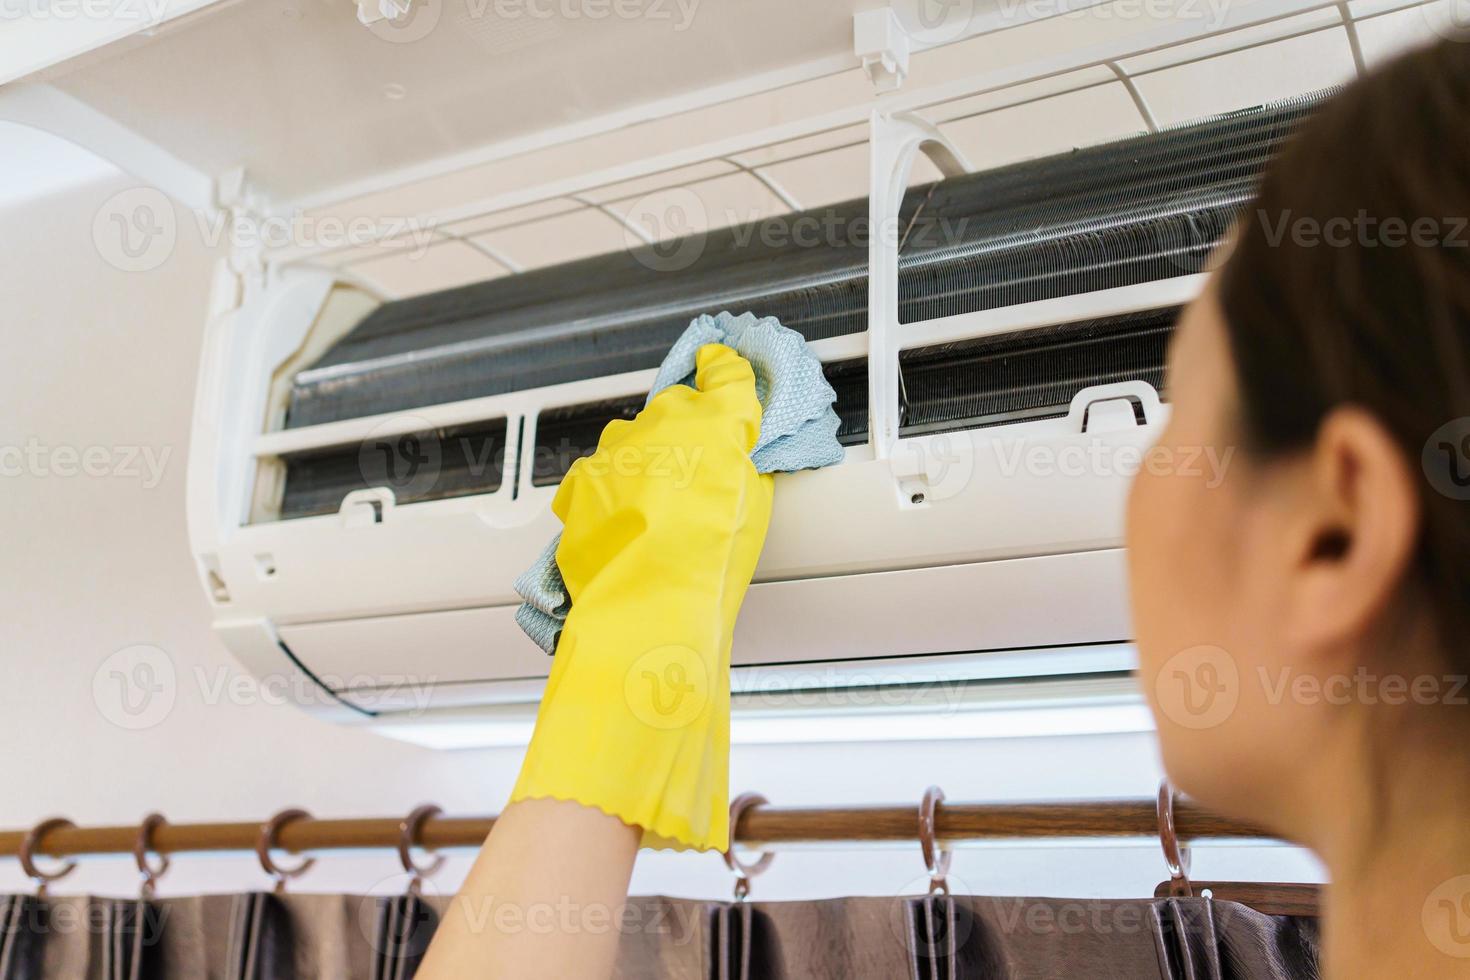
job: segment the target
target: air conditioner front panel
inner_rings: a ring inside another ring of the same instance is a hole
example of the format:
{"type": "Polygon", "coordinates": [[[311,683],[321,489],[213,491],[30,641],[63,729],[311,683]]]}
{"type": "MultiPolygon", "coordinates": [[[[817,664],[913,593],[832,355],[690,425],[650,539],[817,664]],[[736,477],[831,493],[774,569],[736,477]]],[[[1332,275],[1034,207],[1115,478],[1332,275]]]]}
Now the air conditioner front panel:
{"type": "MultiPolygon", "coordinates": [[[[1124,559],[1120,549],[752,585],[736,629],[732,658],[736,667],[876,661],[909,656],[1096,644],[1128,637],[1124,559]]],[[[550,671],[551,659],[519,631],[511,607],[489,607],[280,627],[280,639],[322,683],[371,711],[421,687],[507,681],[541,681],[550,671]]],[[[871,670],[872,678],[897,676],[892,664],[871,670]]]]}
{"type": "MultiPolygon", "coordinates": [[[[1158,429],[1155,423],[1107,433],[1069,432],[1072,418],[904,440],[890,460],[855,459],[829,469],[780,475],[768,540],[756,577],[765,582],[1091,550],[1119,546],[1130,461],[1138,460],[1158,429]]],[[[508,493],[384,507],[380,521],[338,514],[242,527],[221,557],[233,609],[259,611],[283,625],[367,617],[393,612],[519,604],[512,580],[535,560],[561,526],[549,509],[552,488],[539,488],[540,501],[509,499],[508,493]]]]}
{"type": "Polygon", "coordinates": [[[280,640],[326,687],[348,695],[360,687],[382,689],[409,683],[445,684],[462,682],[544,678],[549,671],[550,658],[515,625],[513,608],[502,606],[355,619],[279,627],[280,640]]]}

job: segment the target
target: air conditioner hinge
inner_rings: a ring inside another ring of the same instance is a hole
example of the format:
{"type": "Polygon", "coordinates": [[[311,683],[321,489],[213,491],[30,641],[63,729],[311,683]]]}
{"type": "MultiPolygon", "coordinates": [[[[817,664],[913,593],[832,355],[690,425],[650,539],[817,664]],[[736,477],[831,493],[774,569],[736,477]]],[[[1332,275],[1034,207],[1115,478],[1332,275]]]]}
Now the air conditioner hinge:
{"type": "Polygon", "coordinates": [[[854,15],[854,50],[877,91],[890,92],[900,88],[908,73],[910,50],[910,38],[893,10],[886,7],[878,9],[861,11],[854,15]]]}
{"type": "Polygon", "coordinates": [[[240,279],[244,292],[250,293],[264,286],[266,271],[263,231],[268,212],[261,196],[246,178],[244,169],[237,167],[220,175],[216,181],[218,213],[212,220],[223,222],[223,226],[214,230],[226,237],[228,263],[231,270],[240,279]]]}

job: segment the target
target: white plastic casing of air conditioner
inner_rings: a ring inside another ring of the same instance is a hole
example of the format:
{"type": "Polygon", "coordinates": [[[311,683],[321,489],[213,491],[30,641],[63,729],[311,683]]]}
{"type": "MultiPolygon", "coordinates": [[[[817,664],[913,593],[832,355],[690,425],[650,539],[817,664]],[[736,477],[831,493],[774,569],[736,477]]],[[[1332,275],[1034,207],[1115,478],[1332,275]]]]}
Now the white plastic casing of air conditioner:
{"type": "MultiPolygon", "coordinates": [[[[736,630],[733,656],[736,693],[772,682],[785,691],[863,688],[933,679],[970,680],[1126,671],[1132,666],[1122,541],[1128,483],[1164,420],[1158,393],[1145,382],[1129,381],[1079,391],[1066,417],[908,438],[898,434],[898,354],[905,349],[1185,303],[1199,290],[1199,275],[900,326],[897,314],[897,234],[871,235],[869,330],[811,344],[822,360],[869,359],[870,438],[835,467],[778,476],[770,534],[736,630]]],[[[262,517],[255,498],[280,476],[278,458],[309,447],[366,445],[375,439],[504,417],[512,446],[532,447],[540,410],[647,392],[652,370],[304,428],[281,429],[283,379],[370,308],[370,301],[326,272],[276,268],[233,309],[225,302],[207,329],[191,445],[188,504],[191,540],[222,640],[262,682],[312,681],[299,700],[308,710],[401,733],[403,720],[487,718],[505,706],[534,704],[551,662],[516,626],[514,581],[560,528],[548,507],[556,488],[531,486],[532,452],[505,452],[501,485],[495,493],[399,505],[388,488],[351,493],[336,514],[279,521],[262,517]]],[[[891,230],[916,155],[923,152],[947,176],[966,169],[941,132],[915,116],[877,109],[869,119],[871,227],[891,230]]]]}
{"type": "MultiPolygon", "coordinates": [[[[780,670],[791,687],[841,687],[933,676],[972,678],[1125,670],[1131,663],[1122,544],[1124,504],[1129,481],[1164,417],[1156,391],[1137,380],[1081,391],[1067,417],[893,441],[881,455],[872,444],[850,448],[842,465],[778,477],[770,534],[737,628],[733,657],[736,666],[780,670]]],[[[513,582],[560,528],[548,505],[556,488],[530,486],[531,452],[507,452],[501,488],[495,493],[397,506],[389,489],[353,494],[336,515],[251,523],[251,499],[259,461],[304,445],[339,445],[478,419],[506,417],[509,433],[532,446],[538,410],[647,391],[653,372],[638,372],[387,416],[261,434],[271,376],[307,338],[339,285],[309,272],[285,278],[209,325],[191,449],[189,499],[191,536],[222,639],[256,676],[279,682],[300,668],[333,694],[301,698],[303,706],[347,720],[385,721],[395,714],[534,700],[551,660],[516,627],[513,582]]],[[[1198,284],[1187,278],[905,326],[901,347],[915,346],[1182,302],[1198,284]]],[[[870,337],[858,334],[813,345],[826,360],[868,353],[870,337]]]]}
{"type": "MultiPolygon", "coordinates": [[[[868,358],[870,437],[832,468],[779,476],[769,538],[737,627],[734,652],[737,717],[749,692],[882,690],[886,685],[1118,673],[1133,666],[1122,543],[1127,488],[1167,411],[1150,386],[1136,380],[1079,391],[1065,417],[907,438],[898,429],[899,352],[907,349],[1186,303],[1200,290],[1200,275],[916,323],[899,324],[896,214],[913,164],[921,153],[945,176],[969,169],[941,130],[915,113],[973,96],[1057,81],[1056,91],[1082,91],[1105,73],[1125,88],[1144,130],[1158,125],[1131,74],[1309,33],[1345,30],[1362,68],[1354,18],[1373,16],[1332,0],[1247,0],[1211,19],[1096,17],[1030,59],[975,66],[972,74],[912,90],[926,52],[1077,9],[1108,6],[1107,0],[1075,0],[1041,13],[974,7],[967,18],[915,31],[900,1],[855,16],[852,50],[689,93],[497,144],[437,147],[434,159],[416,160],[406,144],[336,125],[330,162],[313,159],[308,139],[265,111],[242,118],[301,166],[274,168],[286,201],[301,209],[350,201],[526,152],[616,133],[621,125],[718,106],[738,93],[767,93],[861,65],[873,82],[871,102],[810,111],[798,100],[762,132],[726,134],[580,175],[566,169],[508,189],[468,187],[473,201],[425,210],[448,222],[555,201],[573,201],[630,223],[588,194],[786,142],[867,127],[870,227],[868,331],[811,344],[823,361],[868,358]],[[363,148],[376,147],[394,161],[373,172],[363,148]]],[[[516,628],[513,583],[559,528],[548,506],[556,488],[531,485],[535,431],[541,410],[645,393],[651,370],[303,428],[281,426],[290,378],[381,301],[370,281],[316,261],[311,249],[291,246],[277,254],[238,247],[220,264],[203,348],[190,449],[187,502],[190,542],[219,636],[250,672],[321,715],[398,734],[443,725],[488,725],[508,713],[524,721],[552,661],[516,628]],[[497,492],[399,505],[388,488],[355,492],[332,514],[276,521],[268,502],[279,492],[284,455],[504,417],[509,443],[497,492]]],[[[272,214],[283,202],[240,171],[220,171],[212,144],[197,127],[163,127],[157,145],[96,110],[115,85],[106,60],[91,60],[70,87],[31,81],[0,94],[0,110],[100,150],[204,216],[272,214]]],[[[156,44],[137,46],[145,91],[152,71],[170,77],[169,46],[229,49],[233,33],[267,30],[253,7],[172,3],[180,24],[156,44]]],[[[302,23],[305,39],[356,53],[333,64],[400,66],[444,56],[454,35],[374,48],[327,16],[302,23]]],[[[474,58],[418,79],[430,95],[454,92],[474,58]]],[[[738,164],[777,198],[792,201],[769,177],[738,164]]],[[[59,45],[38,55],[43,66],[73,55],[59,45]]],[[[761,6],[771,21],[798,15],[782,4],[761,6]]],[[[822,5],[820,16],[850,17],[847,4],[822,5]]],[[[476,737],[424,738],[430,744],[474,744],[476,737]]],[[[447,139],[473,117],[432,129],[447,139]]]]}

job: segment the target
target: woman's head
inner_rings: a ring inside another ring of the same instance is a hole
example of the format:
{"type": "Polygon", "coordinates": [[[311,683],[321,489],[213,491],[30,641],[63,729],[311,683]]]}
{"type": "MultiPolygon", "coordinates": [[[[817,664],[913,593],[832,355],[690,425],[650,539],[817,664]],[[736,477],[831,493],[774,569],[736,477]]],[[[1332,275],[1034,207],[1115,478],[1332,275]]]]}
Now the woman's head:
{"type": "Polygon", "coordinates": [[[1470,365],[1470,46],[1446,42],[1396,61],[1328,101],[1267,170],[1257,201],[1242,215],[1204,293],[1182,317],[1170,363],[1171,419],[1161,438],[1177,461],[1207,447],[1228,464],[1218,482],[1179,473],[1140,473],[1130,501],[1129,539],[1133,603],[1142,679],[1156,709],[1167,768],[1183,789],[1218,807],[1263,816],[1287,833],[1299,833],[1312,766],[1331,777],[1331,758],[1379,758],[1416,729],[1470,723],[1470,690],[1456,687],[1470,670],[1470,365]]]}

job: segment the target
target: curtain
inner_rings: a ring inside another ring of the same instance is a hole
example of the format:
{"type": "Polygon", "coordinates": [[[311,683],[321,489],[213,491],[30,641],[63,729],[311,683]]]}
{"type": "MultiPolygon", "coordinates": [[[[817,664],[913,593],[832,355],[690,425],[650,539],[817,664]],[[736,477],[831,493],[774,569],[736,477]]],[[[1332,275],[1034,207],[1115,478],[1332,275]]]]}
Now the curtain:
{"type": "Polygon", "coordinates": [[[1098,978],[1205,980],[1316,978],[1317,932],[1315,919],[1264,915],[1242,905],[1205,898],[1089,900],[955,896],[849,898],[817,901],[725,903],[650,897],[634,898],[617,914],[575,908],[516,910],[503,905],[462,910],[439,898],[252,893],[143,901],[85,897],[0,896],[0,980],[173,980],[305,980],[319,978],[406,980],[412,977],[439,921],[447,914],[475,914],[482,929],[618,928],[623,933],[615,976],[624,980],[781,980],[785,978],[907,978],[913,980],[1098,978]]]}

